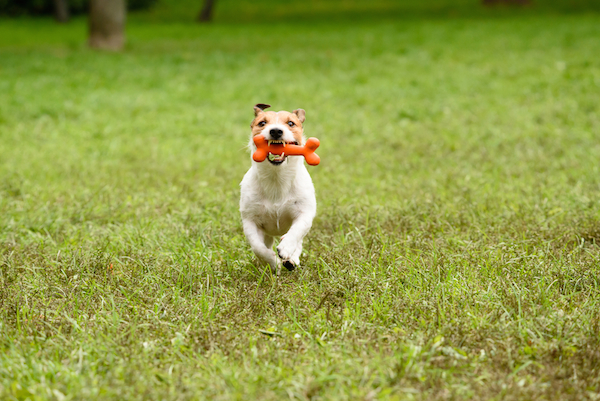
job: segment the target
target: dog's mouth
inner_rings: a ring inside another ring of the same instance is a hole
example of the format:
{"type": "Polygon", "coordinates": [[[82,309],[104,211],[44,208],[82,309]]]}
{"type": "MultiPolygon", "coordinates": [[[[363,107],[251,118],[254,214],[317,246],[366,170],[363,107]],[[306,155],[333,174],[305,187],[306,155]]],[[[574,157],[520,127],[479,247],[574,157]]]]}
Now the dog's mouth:
{"type": "MultiPolygon", "coordinates": [[[[267,159],[271,164],[275,165],[279,165],[283,163],[286,159],[287,157],[285,154],[285,150],[283,151],[281,155],[273,154],[274,153],[269,153],[267,159]]],[[[269,146],[274,145],[283,145],[284,147],[289,144],[298,145],[297,141],[288,142],[284,141],[280,141],[270,140],[268,142],[269,146]]]]}

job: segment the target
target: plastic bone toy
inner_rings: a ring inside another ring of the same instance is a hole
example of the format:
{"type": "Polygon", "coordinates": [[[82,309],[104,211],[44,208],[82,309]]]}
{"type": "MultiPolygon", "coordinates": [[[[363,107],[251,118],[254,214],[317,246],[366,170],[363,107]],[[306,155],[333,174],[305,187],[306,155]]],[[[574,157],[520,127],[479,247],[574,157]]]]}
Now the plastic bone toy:
{"type": "Polygon", "coordinates": [[[267,157],[269,153],[280,155],[284,154],[287,156],[303,156],[308,164],[314,166],[320,164],[320,157],[314,152],[320,146],[320,141],[316,138],[312,137],[307,139],[306,144],[303,146],[291,144],[273,144],[269,145],[267,141],[262,134],[252,137],[257,149],[253,154],[253,160],[257,162],[263,162],[267,157]]]}

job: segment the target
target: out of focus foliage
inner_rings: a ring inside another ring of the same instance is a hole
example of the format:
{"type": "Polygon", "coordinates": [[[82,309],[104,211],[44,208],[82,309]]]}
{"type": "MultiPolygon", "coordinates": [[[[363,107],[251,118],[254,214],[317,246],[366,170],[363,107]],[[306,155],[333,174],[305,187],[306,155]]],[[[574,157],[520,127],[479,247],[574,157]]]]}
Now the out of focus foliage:
{"type": "MultiPolygon", "coordinates": [[[[0,15],[18,16],[19,15],[51,15],[54,11],[54,0],[0,0],[0,15]]],[[[68,0],[69,9],[72,14],[80,14],[87,11],[89,0],[68,0]]],[[[157,0],[128,0],[127,2],[129,11],[130,10],[146,9],[155,4],[157,0]]]]}

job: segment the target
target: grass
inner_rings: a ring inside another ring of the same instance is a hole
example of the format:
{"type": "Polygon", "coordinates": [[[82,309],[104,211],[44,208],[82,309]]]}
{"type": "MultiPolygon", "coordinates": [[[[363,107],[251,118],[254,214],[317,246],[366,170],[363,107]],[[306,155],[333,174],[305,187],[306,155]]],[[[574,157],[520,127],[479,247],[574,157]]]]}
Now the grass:
{"type": "Polygon", "coordinates": [[[218,22],[209,26],[155,22],[152,12],[131,17],[128,48],[120,54],[94,52],[85,48],[85,20],[61,26],[46,20],[2,20],[0,31],[0,398],[9,400],[128,399],[598,399],[600,395],[600,141],[600,61],[600,16],[590,11],[565,15],[504,10],[501,17],[486,15],[401,19],[370,17],[362,20],[218,22]],[[276,278],[257,263],[243,236],[238,213],[238,184],[250,162],[246,149],[253,103],[272,103],[275,109],[307,109],[306,134],[320,138],[321,165],[310,169],[317,192],[319,214],[306,241],[302,269],[276,278]]]}

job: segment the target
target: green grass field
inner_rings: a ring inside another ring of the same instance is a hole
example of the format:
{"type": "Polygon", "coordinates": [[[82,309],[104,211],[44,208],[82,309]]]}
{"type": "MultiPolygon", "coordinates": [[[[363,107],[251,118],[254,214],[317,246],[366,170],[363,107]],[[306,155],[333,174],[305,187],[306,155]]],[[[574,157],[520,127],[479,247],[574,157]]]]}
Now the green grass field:
{"type": "Polygon", "coordinates": [[[178,8],[160,22],[160,9],[130,17],[127,50],[118,54],[91,51],[85,47],[86,25],[82,18],[62,27],[47,19],[0,20],[0,400],[392,399],[451,400],[472,399],[600,400],[600,14],[591,10],[567,13],[504,9],[448,12],[442,7],[402,16],[402,8],[386,1],[374,2],[379,11],[368,14],[357,1],[349,3],[346,18],[292,18],[303,6],[275,7],[244,21],[229,0],[210,26],[177,21],[178,8]],[[321,165],[309,168],[317,191],[318,215],[306,240],[302,269],[275,277],[257,263],[243,236],[238,211],[239,183],[251,161],[246,146],[254,103],[271,103],[276,110],[307,109],[306,135],[321,138],[321,165]]]}

